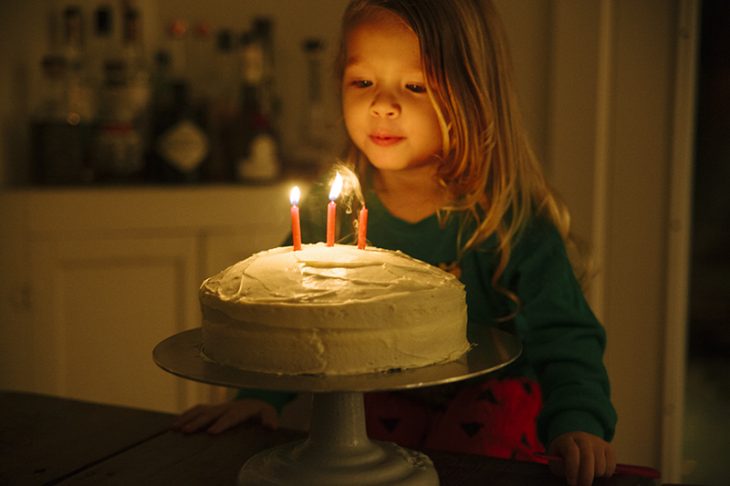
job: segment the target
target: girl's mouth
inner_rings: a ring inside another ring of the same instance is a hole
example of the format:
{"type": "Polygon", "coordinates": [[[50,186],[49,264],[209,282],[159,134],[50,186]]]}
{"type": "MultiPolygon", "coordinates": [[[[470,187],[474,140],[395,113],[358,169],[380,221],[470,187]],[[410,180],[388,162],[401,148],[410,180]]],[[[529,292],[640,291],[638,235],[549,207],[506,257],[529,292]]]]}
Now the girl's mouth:
{"type": "Polygon", "coordinates": [[[398,143],[406,137],[396,136],[384,135],[374,134],[369,137],[374,144],[381,146],[390,146],[398,143]]]}

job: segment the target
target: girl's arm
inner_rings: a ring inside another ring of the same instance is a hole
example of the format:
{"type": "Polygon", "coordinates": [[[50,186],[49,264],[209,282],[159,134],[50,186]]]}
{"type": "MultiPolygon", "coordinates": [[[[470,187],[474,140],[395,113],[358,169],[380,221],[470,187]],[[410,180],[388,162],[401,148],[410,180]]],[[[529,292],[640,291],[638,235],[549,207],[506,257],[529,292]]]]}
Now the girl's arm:
{"type": "Polygon", "coordinates": [[[241,399],[214,405],[206,405],[200,404],[182,413],[173,423],[172,428],[186,434],[200,431],[204,429],[211,434],[217,434],[234,427],[246,421],[258,419],[264,427],[275,429],[278,427],[278,415],[276,409],[271,405],[261,400],[253,399],[241,399]]]}
{"type": "Polygon", "coordinates": [[[515,248],[512,260],[505,274],[508,285],[515,290],[520,300],[520,309],[515,321],[516,328],[523,340],[525,359],[534,371],[542,390],[544,405],[538,420],[538,434],[550,453],[563,457],[563,465],[552,469],[561,469],[570,485],[591,485],[594,477],[613,474],[616,462],[614,450],[610,443],[615,430],[616,414],[610,399],[610,386],[603,359],[606,340],[605,331],[590,309],[567,256],[563,242],[555,228],[550,223],[537,221],[527,229],[515,248]]]}
{"type": "Polygon", "coordinates": [[[173,423],[172,428],[185,433],[193,433],[205,429],[208,433],[217,434],[250,420],[258,420],[266,427],[274,429],[278,428],[278,419],[284,406],[296,397],[296,393],[270,391],[250,389],[240,389],[234,400],[218,404],[199,404],[183,412],[173,423]]]}
{"type": "Polygon", "coordinates": [[[528,227],[513,252],[513,257],[505,273],[506,285],[515,290],[520,300],[520,308],[515,320],[516,330],[523,340],[525,358],[536,374],[542,389],[544,405],[538,424],[541,439],[547,444],[564,433],[579,431],[591,433],[607,441],[612,439],[615,430],[616,414],[611,402],[609,380],[603,361],[606,340],[605,331],[592,312],[575,277],[562,240],[554,227],[545,221],[537,221],[528,227]]]}

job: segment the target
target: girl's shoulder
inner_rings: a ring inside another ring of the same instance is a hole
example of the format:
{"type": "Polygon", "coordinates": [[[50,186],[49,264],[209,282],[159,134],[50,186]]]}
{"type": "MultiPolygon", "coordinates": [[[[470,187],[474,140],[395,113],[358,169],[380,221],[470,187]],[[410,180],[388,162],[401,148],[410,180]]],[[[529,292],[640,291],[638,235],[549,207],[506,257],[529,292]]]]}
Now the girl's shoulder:
{"type": "Polygon", "coordinates": [[[554,245],[563,246],[563,240],[557,227],[550,219],[543,215],[538,214],[532,216],[523,226],[518,233],[515,242],[515,248],[524,247],[527,249],[533,249],[537,246],[542,246],[547,244],[554,245]]]}
{"type": "MultiPolygon", "coordinates": [[[[515,276],[537,269],[545,269],[570,265],[565,243],[559,231],[553,222],[547,218],[537,215],[525,222],[511,241],[507,264],[504,270],[504,277],[508,280],[515,276]]],[[[481,243],[474,253],[476,258],[483,266],[488,264],[495,268],[499,259],[499,240],[494,235],[481,243]]]]}
{"type": "MultiPolygon", "coordinates": [[[[522,253],[530,253],[539,248],[543,248],[547,246],[564,247],[564,243],[559,231],[555,224],[547,217],[538,214],[531,217],[518,229],[513,237],[509,250],[511,255],[522,253]]],[[[482,242],[478,247],[478,251],[483,252],[492,252],[497,250],[499,246],[499,239],[493,234],[482,242]]]]}

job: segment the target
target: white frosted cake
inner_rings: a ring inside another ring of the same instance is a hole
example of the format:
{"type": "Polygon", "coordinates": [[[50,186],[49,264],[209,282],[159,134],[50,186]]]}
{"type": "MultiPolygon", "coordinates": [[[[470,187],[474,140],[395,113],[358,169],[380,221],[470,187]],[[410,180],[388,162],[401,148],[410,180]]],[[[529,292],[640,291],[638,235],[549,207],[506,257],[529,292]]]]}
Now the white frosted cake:
{"type": "Polygon", "coordinates": [[[453,275],[396,251],[341,245],[331,247],[321,244],[305,245],[298,251],[283,247],[261,252],[235,264],[203,282],[199,293],[203,317],[202,330],[204,355],[215,362],[245,370],[282,374],[352,374],[418,367],[457,359],[470,347],[466,337],[466,308],[464,287],[453,275]]]}

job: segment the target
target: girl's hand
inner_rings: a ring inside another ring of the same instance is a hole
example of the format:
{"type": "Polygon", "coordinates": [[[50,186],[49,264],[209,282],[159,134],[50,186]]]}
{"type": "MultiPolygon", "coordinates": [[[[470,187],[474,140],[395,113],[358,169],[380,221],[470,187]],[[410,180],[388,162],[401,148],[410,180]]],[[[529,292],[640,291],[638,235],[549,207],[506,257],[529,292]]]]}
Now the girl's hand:
{"type": "Polygon", "coordinates": [[[264,427],[275,429],[279,426],[277,413],[273,406],[263,401],[255,399],[241,399],[214,405],[198,405],[182,413],[173,423],[172,428],[185,433],[191,433],[199,431],[205,428],[208,433],[217,434],[236,426],[251,419],[258,419],[264,427]]]}
{"type": "Polygon", "coordinates": [[[614,474],[616,466],[616,458],[612,445],[597,436],[584,432],[569,432],[559,436],[553,440],[549,447],[549,453],[557,455],[563,458],[563,463],[550,462],[550,467],[553,473],[565,476],[567,483],[571,486],[589,486],[593,484],[594,477],[608,477],[614,474]]]}

